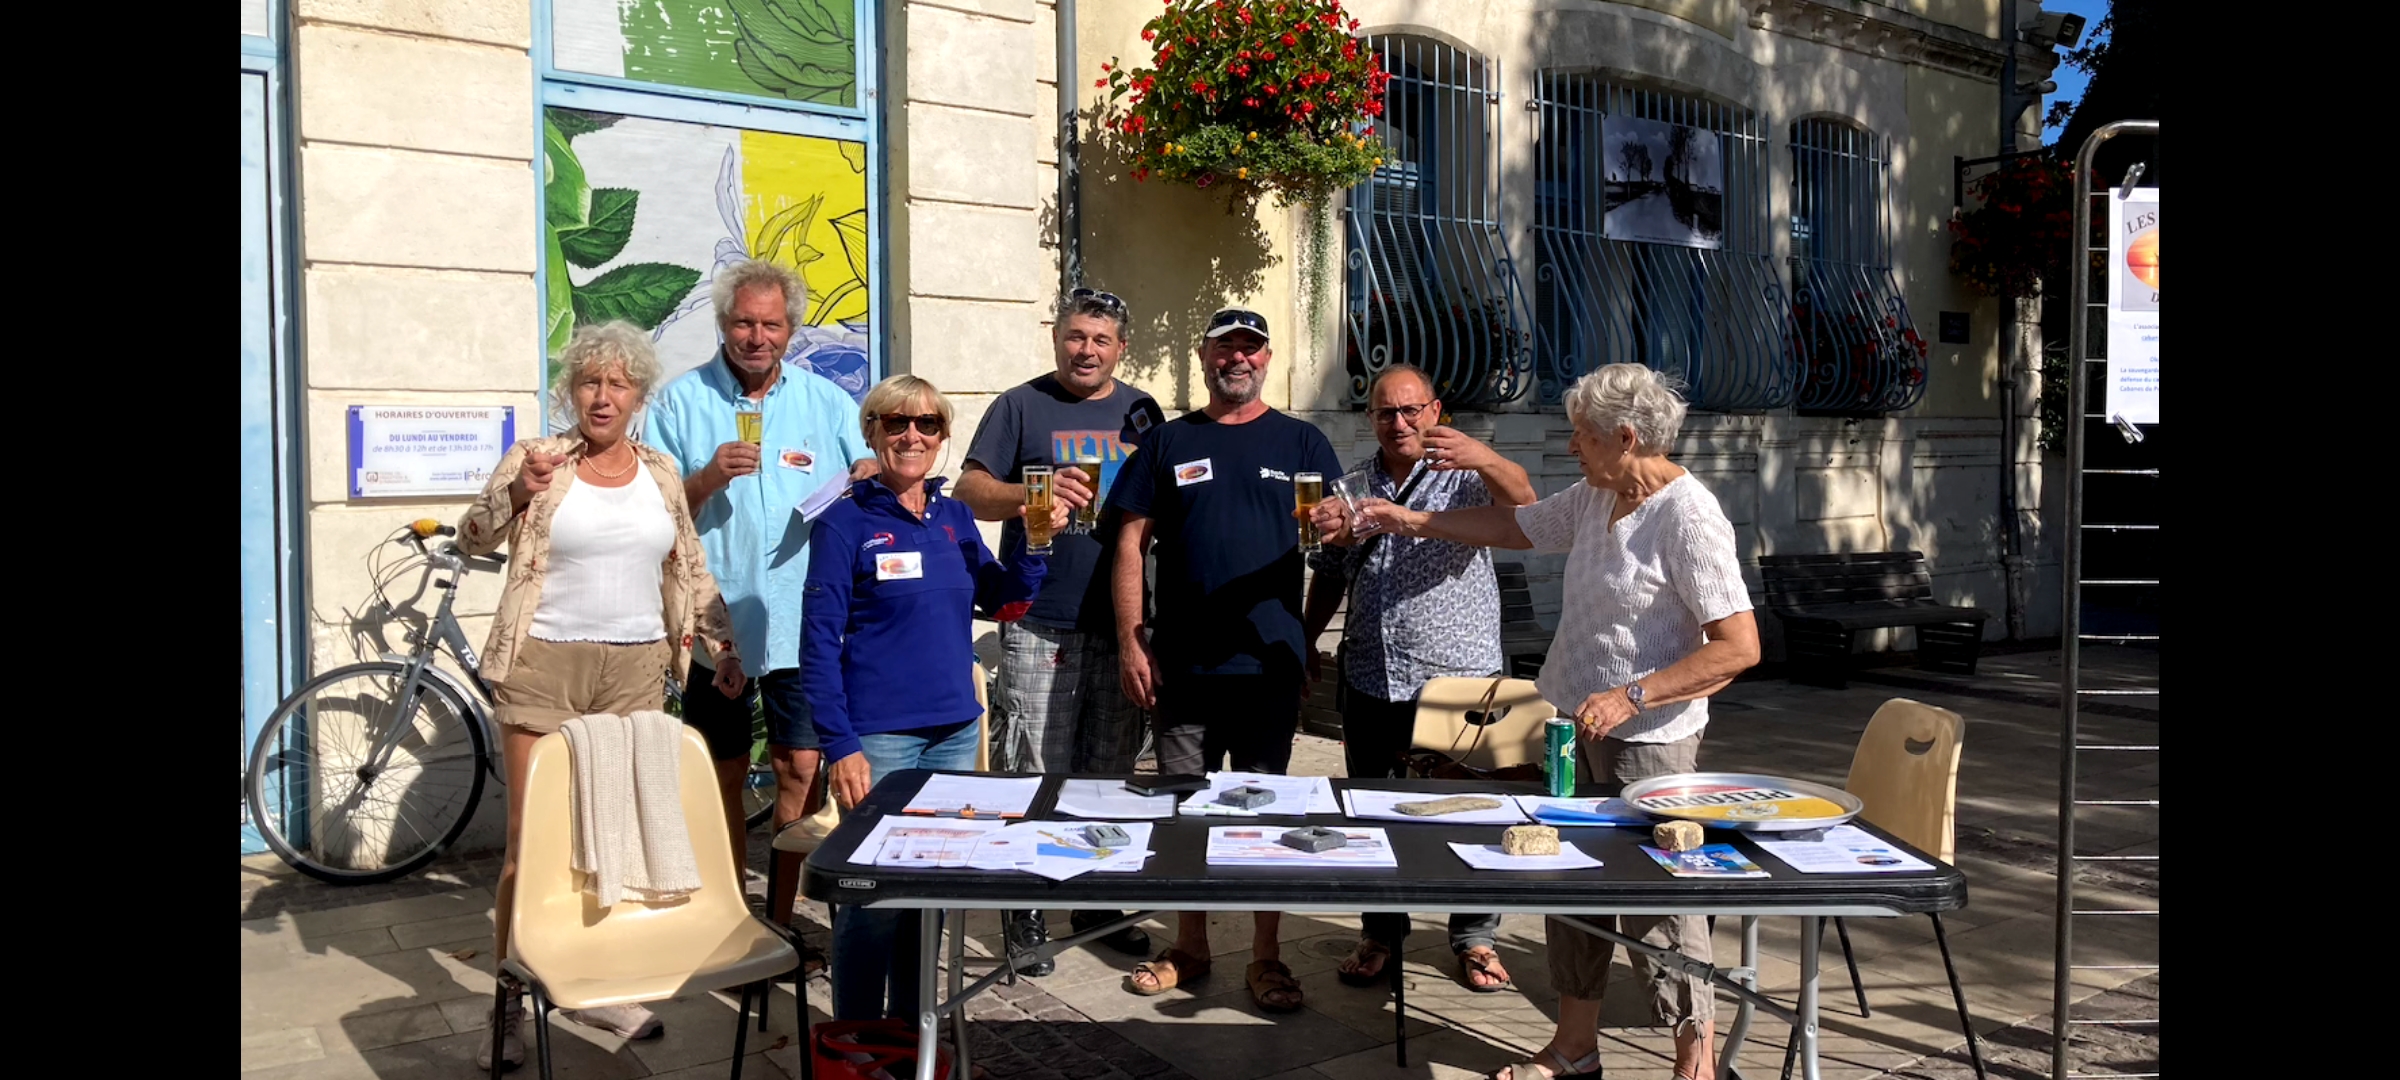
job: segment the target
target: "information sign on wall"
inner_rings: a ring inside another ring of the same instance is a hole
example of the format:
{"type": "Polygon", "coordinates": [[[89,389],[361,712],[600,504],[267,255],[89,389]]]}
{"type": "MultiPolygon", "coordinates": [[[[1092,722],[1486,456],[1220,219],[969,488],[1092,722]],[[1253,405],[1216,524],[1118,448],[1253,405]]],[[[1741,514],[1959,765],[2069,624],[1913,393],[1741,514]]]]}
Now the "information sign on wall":
{"type": "Polygon", "coordinates": [[[514,438],[513,406],[365,406],[348,407],[347,431],[350,498],[476,495],[480,493],[514,438]]]}
{"type": "Polygon", "coordinates": [[[2110,417],[2136,423],[2156,424],[2160,421],[2159,318],[2159,191],[2155,188],[2117,189],[2109,198],[2109,272],[2111,279],[2108,305],[2107,412],[2110,417]]]}

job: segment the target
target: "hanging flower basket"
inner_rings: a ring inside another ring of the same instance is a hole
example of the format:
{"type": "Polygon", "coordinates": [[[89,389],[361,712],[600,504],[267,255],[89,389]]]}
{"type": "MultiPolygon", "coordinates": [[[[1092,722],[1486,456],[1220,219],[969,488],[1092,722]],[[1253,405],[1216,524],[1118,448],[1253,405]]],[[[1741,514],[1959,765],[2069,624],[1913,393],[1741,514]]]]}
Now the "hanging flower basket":
{"type": "Polygon", "coordinates": [[[1104,136],[1117,144],[1137,182],[1158,179],[1225,191],[1238,210],[1271,193],[1278,205],[1323,207],[1326,195],[1361,182],[1382,162],[1382,145],[1372,137],[1389,76],[1353,33],[1359,25],[1336,0],[1165,0],[1165,11],[1145,24],[1141,37],[1153,47],[1151,66],[1127,70],[1112,57],[1097,85],[1111,91],[1100,120],[1104,136]]]}
{"type": "Polygon", "coordinates": [[[2043,280],[2063,281],[2072,247],[2073,168],[2047,155],[2012,158],[1968,186],[1979,205],[1952,220],[1951,267],[1969,286],[1986,295],[2029,298],[2039,294],[2043,280]]]}

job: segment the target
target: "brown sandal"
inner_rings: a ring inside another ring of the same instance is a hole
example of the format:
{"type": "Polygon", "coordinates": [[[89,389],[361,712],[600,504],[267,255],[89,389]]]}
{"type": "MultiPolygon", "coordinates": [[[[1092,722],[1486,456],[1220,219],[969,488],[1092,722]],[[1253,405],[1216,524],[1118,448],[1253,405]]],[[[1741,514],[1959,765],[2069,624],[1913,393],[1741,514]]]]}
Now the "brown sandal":
{"type": "Polygon", "coordinates": [[[1194,957],[1176,948],[1168,947],[1151,960],[1137,963],[1126,979],[1127,989],[1140,996],[1153,996],[1167,992],[1186,982],[1195,982],[1207,977],[1211,969],[1211,961],[1194,957]],[[1147,975],[1153,982],[1152,988],[1144,989],[1137,976],[1147,975]]]}
{"type": "Polygon", "coordinates": [[[1246,970],[1246,980],[1254,1000],[1261,1009],[1271,1012],[1292,1012],[1302,1008],[1302,990],[1287,966],[1278,960],[1259,960],[1251,963],[1246,970]],[[1270,1000],[1270,995],[1285,995],[1275,1000],[1270,1000]]]}
{"type": "Polygon", "coordinates": [[[1488,946],[1475,946],[1456,954],[1460,964],[1460,982],[1468,991],[1476,993],[1496,993],[1514,988],[1513,980],[1506,972],[1495,949],[1488,946]],[[1477,985],[1474,977],[1479,974],[1499,981],[1488,985],[1477,985]]]}
{"type": "Polygon", "coordinates": [[[1389,974],[1385,967],[1392,962],[1391,951],[1385,944],[1363,937],[1342,967],[1336,969],[1337,979],[1345,985],[1364,988],[1374,987],[1384,982],[1389,974]],[[1371,973],[1364,970],[1371,965],[1374,969],[1371,973]]]}

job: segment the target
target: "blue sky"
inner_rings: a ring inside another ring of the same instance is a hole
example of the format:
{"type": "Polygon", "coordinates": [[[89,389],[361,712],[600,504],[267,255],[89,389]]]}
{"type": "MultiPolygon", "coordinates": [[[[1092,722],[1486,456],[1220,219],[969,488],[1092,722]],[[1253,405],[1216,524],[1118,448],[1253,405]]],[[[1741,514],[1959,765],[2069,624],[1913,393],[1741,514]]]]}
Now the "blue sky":
{"type": "MultiPolygon", "coordinates": [[[[2079,45],[2088,45],[2098,38],[2093,32],[2107,13],[2108,0],[2044,0],[2044,10],[2080,14],[2086,19],[2085,37],[2079,45]]],[[[2059,90],[2044,101],[2043,108],[2046,112],[2051,103],[2080,98],[2088,79],[2086,72],[2062,64],[2054,76],[2059,90]]],[[[2045,127],[2043,135],[2045,144],[2055,143],[2062,131],[2059,126],[2045,127]]]]}

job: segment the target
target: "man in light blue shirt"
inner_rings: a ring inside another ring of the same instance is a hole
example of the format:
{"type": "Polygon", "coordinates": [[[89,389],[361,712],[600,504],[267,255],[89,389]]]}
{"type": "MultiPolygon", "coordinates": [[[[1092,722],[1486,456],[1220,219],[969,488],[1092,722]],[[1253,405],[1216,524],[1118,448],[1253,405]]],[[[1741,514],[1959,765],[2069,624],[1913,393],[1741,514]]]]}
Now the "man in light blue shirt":
{"type": "Polygon", "coordinates": [[[676,459],[708,563],[726,602],[751,688],[737,701],[710,688],[713,674],[696,660],[686,679],[685,720],[705,734],[716,762],[732,833],[737,838],[746,832],[741,797],[752,744],[752,694],[763,700],[778,787],[774,821],[776,829],[802,817],[822,759],[799,679],[801,615],[812,525],[799,506],[830,483],[837,492],[877,469],[861,429],[857,403],[829,380],[783,362],[789,341],[806,308],[805,286],[790,269],[754,259],[718,271],[710,285],[723,344],[712,360],[670,382],[649,403],[645,441],[676,459]]]}

